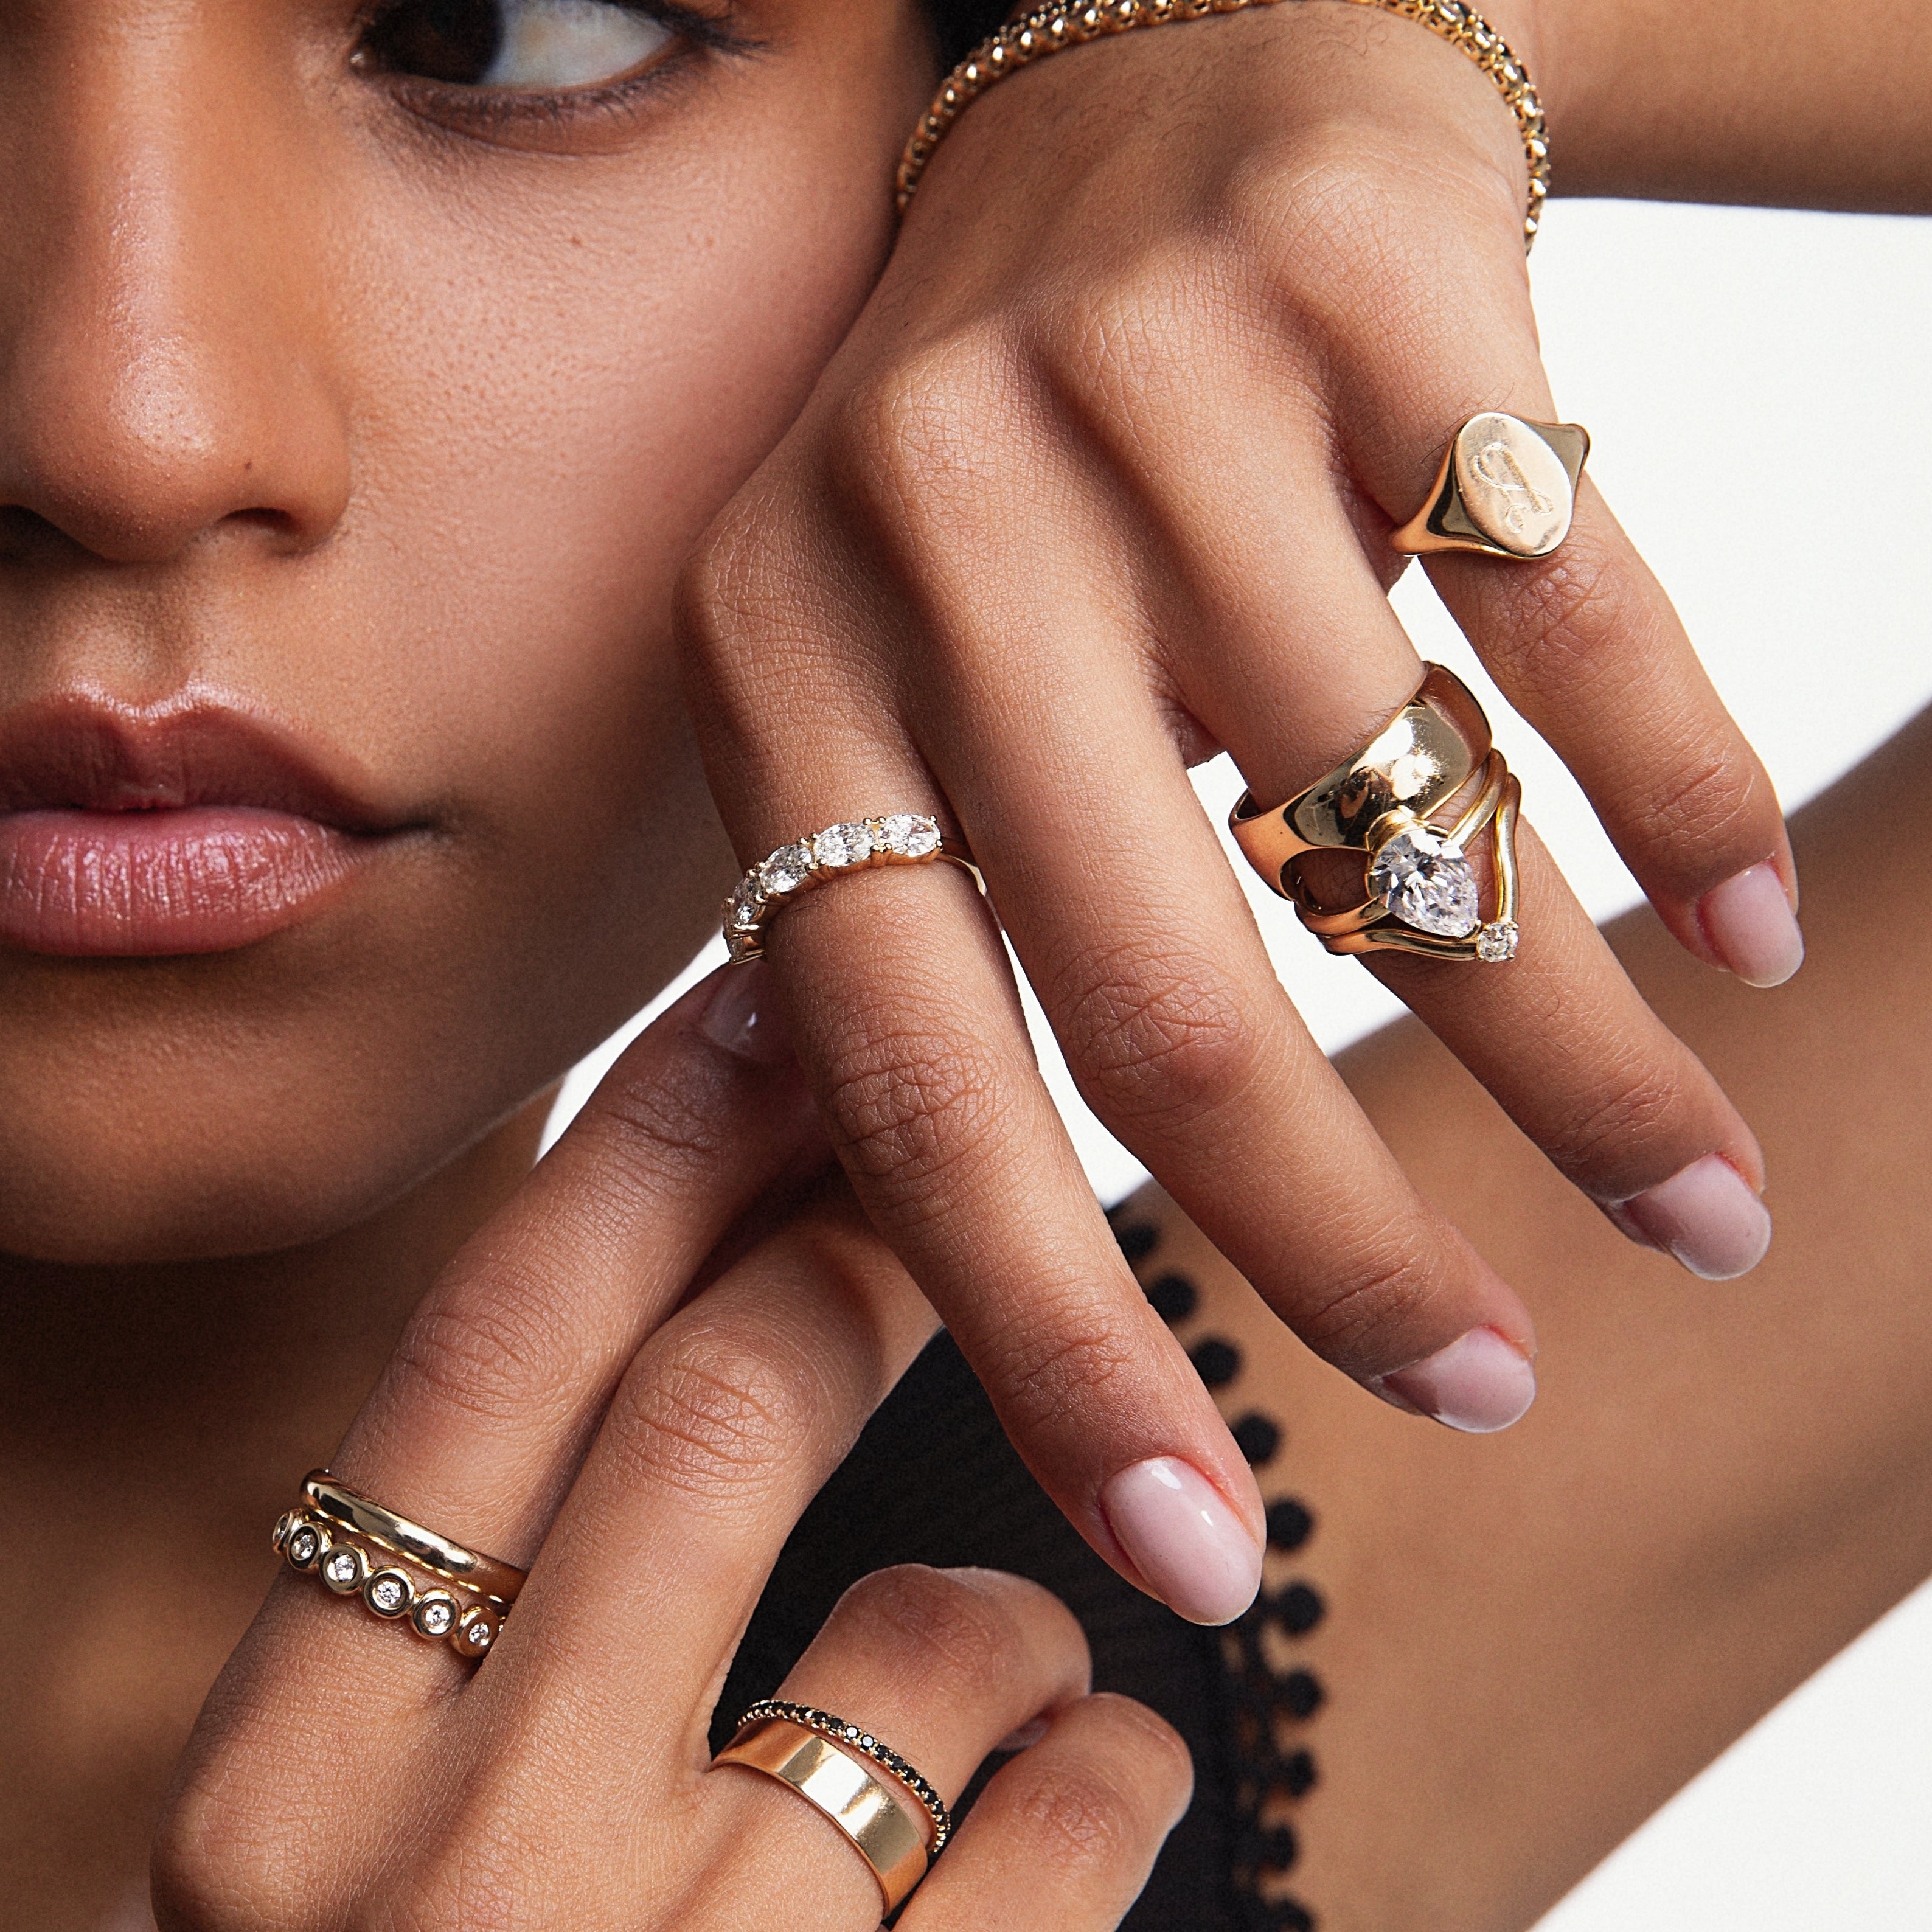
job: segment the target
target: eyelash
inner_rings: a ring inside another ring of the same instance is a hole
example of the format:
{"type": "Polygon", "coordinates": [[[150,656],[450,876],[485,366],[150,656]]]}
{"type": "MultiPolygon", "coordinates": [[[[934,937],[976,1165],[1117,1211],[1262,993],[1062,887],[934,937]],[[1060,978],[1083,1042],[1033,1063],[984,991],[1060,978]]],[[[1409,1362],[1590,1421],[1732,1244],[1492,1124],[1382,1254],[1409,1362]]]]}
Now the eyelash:
{"type": "MultiPolygon", "coordinates": [[[[652,0],[629,8],[668,27],[676,39],[660,56],[628,76],[584,88],[544,91],[462,86],[394,70],[370,69],[367,77],[425,106],[434,104],[438,120],[458,122],[487,139],[490,132],[545,124],[560,132],[588,120],[620,118],[634,112],[643,98],[677,77],[694,53],[757,53],[765,45],[732,26],[728,18],[703,13],[673,0],[652,0]]],[[[406,0],[365,0],[352,28],[357,54],[360,55],[371,32],[406,0]]]]}

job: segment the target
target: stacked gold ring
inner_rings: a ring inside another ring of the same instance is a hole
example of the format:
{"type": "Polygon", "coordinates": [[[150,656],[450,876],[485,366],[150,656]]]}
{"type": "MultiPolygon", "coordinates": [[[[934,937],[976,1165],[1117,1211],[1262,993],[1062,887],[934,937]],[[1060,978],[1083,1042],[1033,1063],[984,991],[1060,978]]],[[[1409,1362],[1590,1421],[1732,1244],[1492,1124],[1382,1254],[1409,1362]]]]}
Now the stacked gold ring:
{"type": "Polygon", "coordinates": [[[1516,918],[1518,884],[1514,842],[1521,788],[1492,743],[1489,723],[1474,696],[1445,668],[1430,664],[1418,692],[1370,744],[1283,805],[1264,810],[1246,792],[1230,813],[1230,830],[1244,854],[1272,891],[1294,902],[1304,924],[1338,955],[1389,949],[1439,958],[1502,964],[1515,956],[1520,935],[1516,918]],[[1340,911],[1324,910],[1305,886],[1297,861],[1323,848],[1364,854],[1368,898],[1340,911]],[[1476,879],[1464,853],[1469,842],[1493,828],[1496,906],[1487,920],[1481,916],[1476,879]],[[1447,826],[1433,821],[1475,779],[1476,790],[1447,826]]]}
{"type": "Polygon", "coordinates": [[[782,1700],[766,1699],[747,1709],[732,1740],[713,1760],[713,1768],[737,1764],[788,1786],[823,1814],[857,1848],[880,1886],[886,1914],[896,1910],[917,1886],[952,1833],[952,1816],[935,1789],[904,1759],[870,1732],[826,1712],[782,1700]],[[909,1792],[920,1808],[916,1812],[904,1802],[899,1792],[909,1792]],[[886,1780],[873,1776],[868,1763],[886,1772],[886,1780]]]}
{"type": "Polygon", "coordinates": [[[416,1635],[427,1640],[446,1641],[458,1654],[473,1660],[492,1648],[526,1576],[516,1567],[454,1543],[340,1484],[324,1469],[304,1478],[302,1502],[278,1520],[271,1546],[297,1572],[314,1575],[335,1594],[359,1596],[369,1612],[386,1622],[406,1622],[416,1635]]]}
{"type": "Polygon", "coordinates": [[[364,1538],[410,1560],[444,1580],[472,1594],[488,1597],[506,1610],[514,1600],[526,1580],[526,1573],[513,1565],[469,1548],[401,1515],[338,1481],[326,1468],[311,1472],[304,1480],[302,1493],[308,1510],[326,1522],[364,1538]]]}

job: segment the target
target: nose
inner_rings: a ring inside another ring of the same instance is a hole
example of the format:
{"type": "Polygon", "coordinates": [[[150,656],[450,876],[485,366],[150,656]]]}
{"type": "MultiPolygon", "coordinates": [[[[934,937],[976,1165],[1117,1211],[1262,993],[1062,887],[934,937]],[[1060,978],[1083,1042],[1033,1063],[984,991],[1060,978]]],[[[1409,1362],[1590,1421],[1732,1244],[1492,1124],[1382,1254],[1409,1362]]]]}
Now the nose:
{"type": "Polygon", "coordinates": [[[245,44],[209,44],[208,35],[140,32],[141,0],[101,7],[82,0],[35,51],[33,87],[8,92],[35,104],[0,140],[10,191],[0,213],[0,555],[52,529],[97,559],[117,564],[165,563],[218,532],[268,532],[279,545],[306,550],[323,541],[340,520],[350,491],[349,423],[332,382],[327,302],[302,217],[304,162],[293,112],[245,44]]]}

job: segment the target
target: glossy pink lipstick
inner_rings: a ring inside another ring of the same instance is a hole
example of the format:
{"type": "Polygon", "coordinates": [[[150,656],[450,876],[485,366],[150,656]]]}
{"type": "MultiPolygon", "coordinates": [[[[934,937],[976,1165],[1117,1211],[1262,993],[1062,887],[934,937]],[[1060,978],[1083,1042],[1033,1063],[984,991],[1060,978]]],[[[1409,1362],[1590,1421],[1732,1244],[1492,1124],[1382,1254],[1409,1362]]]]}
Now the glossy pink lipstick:
{"type": "Polygon", "coordinates": [[[394,830],[286,736],[235,711],[206,706],[155,716],[80,700],[31,706],[0,720],[0,945],[63,956],[136,957],[216,952],[246,946],[304,917],[351,878],[394,830]]]}

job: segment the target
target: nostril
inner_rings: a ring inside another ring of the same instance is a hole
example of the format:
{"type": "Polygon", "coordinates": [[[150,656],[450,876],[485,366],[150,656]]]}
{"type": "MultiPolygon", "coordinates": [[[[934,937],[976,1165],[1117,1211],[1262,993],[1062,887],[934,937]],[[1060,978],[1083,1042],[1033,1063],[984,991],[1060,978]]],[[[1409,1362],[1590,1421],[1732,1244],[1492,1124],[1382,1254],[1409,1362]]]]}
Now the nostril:
{"type": "Polygon", "coordinates": [[[295,537],[299,533],[296,518],[287,512],[266,508],[251,508],[231,512],[223,520],[225,524],[258,526],[284,537],[295,537]]]}
{"type": "Polygon", "coordinates": [[[16,562],[72,554],[82,548],[56,524],[34,511],[18,505],[0,505],[0,561],[16,562]]]}

